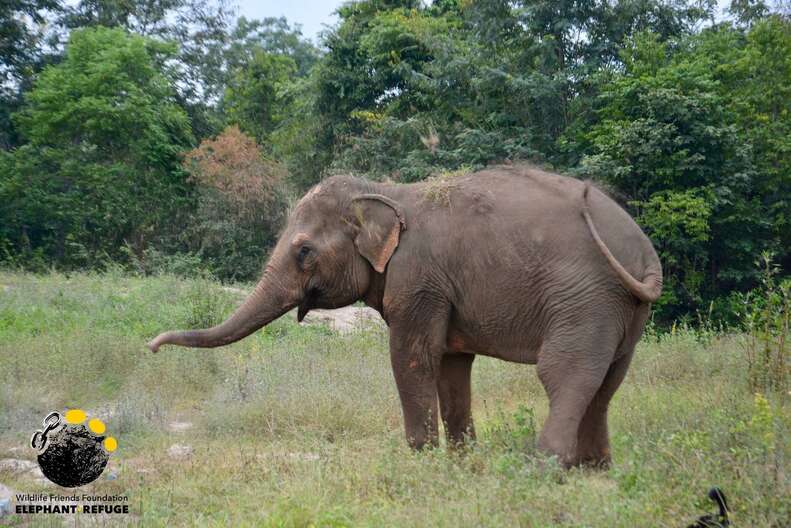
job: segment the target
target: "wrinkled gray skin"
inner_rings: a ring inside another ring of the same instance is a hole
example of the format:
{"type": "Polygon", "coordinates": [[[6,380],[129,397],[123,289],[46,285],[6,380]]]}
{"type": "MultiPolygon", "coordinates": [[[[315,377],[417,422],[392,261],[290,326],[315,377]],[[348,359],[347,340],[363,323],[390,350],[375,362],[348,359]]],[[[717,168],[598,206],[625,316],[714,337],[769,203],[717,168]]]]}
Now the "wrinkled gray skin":
{"type": "Polygon", "coordinates": [[[211,329],[162,333],[147,345],[154,353],[164,344],[198,347],[215,347],[238,341],[297,306],[300,321],[311,308],[338,308],[360,300],[379,311],[389,326],[391,362],[403,410],[407,440],[415,448],[437,443],[438,415],[443,420],[448,441],[454,443],[476,436],[470,410],[470,371],[477,353],[519,363],[536,364],[540,380],[549,396],[550,412],[539,439],[539,448],[556,455],[564,465],[610,463],[606,408],[622,381],[649,314],[650,305],[661,293],[661,265],[651,243],[628,214],[593,185],[526,166],[506,166],[458,177],[438,191],[437,184],[382,184],[345,176],[331,177],[309,191],[296,206],[253,293],[227,321],[211,329]]]}

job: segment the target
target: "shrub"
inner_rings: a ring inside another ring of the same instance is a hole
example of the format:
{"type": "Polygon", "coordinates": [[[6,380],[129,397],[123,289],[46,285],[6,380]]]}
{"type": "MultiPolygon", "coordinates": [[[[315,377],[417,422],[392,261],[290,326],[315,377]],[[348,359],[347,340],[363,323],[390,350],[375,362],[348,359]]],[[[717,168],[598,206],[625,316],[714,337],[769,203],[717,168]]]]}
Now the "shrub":
{"type": "Polygon", "coordinates": [[[204,140],[200,146],[185,155],[184,165],[190,174],[190,180],[198,186],[198,207],[192,224],[187,231],[192,250],[206,262],[210,271],[221,279],[250,279],[259,273],[268,248],[274,242],[279,225],[284,217],[287,193],[284,181],[286,171],[277,163],[266,159],[253,139],[241,132],[237,126],[231,126],[214,139],[204,140]]]}
{"type": "Polygon", "coordinates": [[[763,253],[759,262],[762,268],[761,287],[744,296],[744,323],[748,333],[745,346],[747,356],[749,385],[752,392],[776,392],[783,396],[789,393],[789,321],[791,317],[791,280],[787,279],[778,283],[776,279],[779,269],[773,262],[771,253],[763,253]]]}

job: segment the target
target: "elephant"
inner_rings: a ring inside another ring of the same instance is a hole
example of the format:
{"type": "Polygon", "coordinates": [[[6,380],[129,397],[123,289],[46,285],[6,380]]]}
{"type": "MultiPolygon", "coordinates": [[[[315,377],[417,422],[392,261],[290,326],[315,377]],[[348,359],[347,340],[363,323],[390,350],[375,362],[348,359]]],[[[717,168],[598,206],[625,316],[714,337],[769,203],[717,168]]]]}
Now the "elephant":
{"type": "Polygon", "coordinates": [[[253,292],[226,321],[210,329],[164,332],[147,344],[153,353],[166,344],[194,347],[216,347],[236,342],[296,307],[299,322],[312,308],[339,308],[360,300],[380,313],[388,326],[390,360],[402,408],[407,443],[416,449],[438,445],[438,420],[443,423],[448,444],[454,446],[476,437],[471,411],[471,368],[478,353],[512,362],[537,365],[537,375],[549,398],[549,413],[538,439],[538,447],[566,467],[581,465],[607,466],[611,460],[607,420],[608,406],[625,375],[651,310],[662,289],[662,267],[653,245],[629,214],[592,183],[548,172],[530,164],[511,164],[413,183],[382,183],[345,175],[329,176],[314,187],[295,205],[253,292]]]}

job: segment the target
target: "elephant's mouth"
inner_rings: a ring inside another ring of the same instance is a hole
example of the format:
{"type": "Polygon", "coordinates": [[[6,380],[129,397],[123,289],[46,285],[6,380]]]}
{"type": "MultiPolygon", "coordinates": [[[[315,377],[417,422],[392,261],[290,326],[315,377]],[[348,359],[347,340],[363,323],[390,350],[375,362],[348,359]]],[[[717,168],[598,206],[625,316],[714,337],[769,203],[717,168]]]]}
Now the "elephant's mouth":
{"type": "Polygon", "coordinates": [[[320,291],[316,288],[310,288],[307,292],[301,303],[299,304],[298,309],[297,318],[298,322],[302,322],[304,318],[311,309],[315,307],[316,300],[320,295],[320,291]]]}

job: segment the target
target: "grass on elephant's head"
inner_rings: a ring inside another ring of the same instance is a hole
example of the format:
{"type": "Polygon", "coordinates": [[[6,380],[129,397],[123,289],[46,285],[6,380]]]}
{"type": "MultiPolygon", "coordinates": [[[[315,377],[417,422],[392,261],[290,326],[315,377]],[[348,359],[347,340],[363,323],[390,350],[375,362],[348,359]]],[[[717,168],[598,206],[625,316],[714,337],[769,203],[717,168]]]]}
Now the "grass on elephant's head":
{"type": "MultiPolygon", "coordinates": [[[[787,398],[750,395],[746,382],[740,336],[703,335],[684,328],[672,335],[650,336],[640,344],[628,377],[612,403],[609,417],[615,464],[609,471],[562,470],[535,451],[536,438],[547,412],[547,400],[532,367],[478,357],[473,368],[474,413],[480,440],[461,454],[440,449],[416,454],[404,447],[400,407],[390,368],[386,333],[371,329],[340,337],[323,327],[298,325],[289,315],[239,343],[213,351],[165,347],[154,356],[143,344],[162,330],[211,325],[223,319],[240,300],[239,293],[207,280],[111,275],[33,275],[0,273],[0,458],[20,456],[9,448],[25,444],[48,410],[71,406],[102,412],[121,446],[112,459],[119,478],[92,484],[88,491],[128,493],[135,517],[145,526],[200,525],[329,526],[370,525],[504,526],[682,526],[713,508],[705,497],[709,486],[718,485],[727,493],[736,526],[781,526],[791,515],[789,469],[791,420],[787,398]],[[187,461],[170,458],[166,449],[174,443],[190,444],[195,450],[187,461]],[[183,433],[168,431],[171,421],[190,421],[194,427],[183,433]]],[[[0,473],[0,482],[22,492],[36,488],[23,476],[0,473]]]]}
{"type": "Polygon", "coordinates": [[[447,207],[451,205],[450,195],[453,190],[458,187],[457,178],[472,173],[472,168],[463,166],[455,170],[443,171],[435,174],[424,181],[423,196],[427,200],[447,207]]]}

